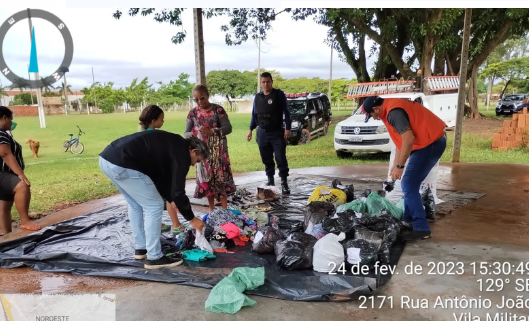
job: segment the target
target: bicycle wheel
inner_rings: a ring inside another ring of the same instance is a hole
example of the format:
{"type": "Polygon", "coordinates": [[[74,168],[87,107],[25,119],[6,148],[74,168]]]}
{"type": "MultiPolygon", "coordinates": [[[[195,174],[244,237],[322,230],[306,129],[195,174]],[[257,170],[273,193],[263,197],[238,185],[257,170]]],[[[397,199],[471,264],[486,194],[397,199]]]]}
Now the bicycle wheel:
{"type": "Polygon", "coordinates": [[[78,144],[72,144],[70,150],[72,154],[81,154],[84,150],[84,145],[80,142],[76,143],[78,144]]]}
{"type": "Polygon", "coordinates": [[[69,141],[65,140],[67,141],[64,141],[62,148],[64,152],[67,152],[70,146],[69,145],[69,141]]]}

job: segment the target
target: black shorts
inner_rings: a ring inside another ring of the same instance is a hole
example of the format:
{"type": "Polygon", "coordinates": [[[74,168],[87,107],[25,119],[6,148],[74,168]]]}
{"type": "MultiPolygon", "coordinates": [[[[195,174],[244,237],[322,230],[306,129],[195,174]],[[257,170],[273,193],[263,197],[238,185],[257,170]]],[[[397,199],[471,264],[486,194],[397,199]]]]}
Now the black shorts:
{"type": "Polygon", "coordinates": [[[15,175],[8,172],[4,172],[0,171],[0,201],[13,202],[14,200],[14,190],[15,188],[19,183],[21,181],[19,177],[15,175]]]}

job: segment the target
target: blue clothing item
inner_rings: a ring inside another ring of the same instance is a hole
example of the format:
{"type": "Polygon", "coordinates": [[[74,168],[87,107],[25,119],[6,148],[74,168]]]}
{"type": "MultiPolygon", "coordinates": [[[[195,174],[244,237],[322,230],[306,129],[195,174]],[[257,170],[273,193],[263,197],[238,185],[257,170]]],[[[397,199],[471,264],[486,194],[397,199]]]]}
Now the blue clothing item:
{"type": "Polygon", "coordinates": [[[153,128],[149,127],[148,127],[144,130],[155,130],[153,128]]]}
{"type": "Polygon", "coordinates": [[[206,222],[209,215],[209,213],[205,215],[202,219],[203,222],[206,222]]]}
{"type": "Polygon", "coordinates": [[[152,180],[146,175],[135,170],[125,168],[115,165],[100,157],[99,160],[99,165],[102,171],[111,181],[121,193],[129,205],[128,215],[134,237],[135,249],[147,249],[147,260],[156,260],[162,257],[160,238],[161,232],[160,225],[161,227],[163,208],[163,200],[156,188],[152,180]]]}
{"type": "Polygon", "coordinates": [[[404,194],[404,200],[405,208],[403,218],[404,221],[413,221],[413,229],[417,231],[431,231],[427,220],[420,193],[420,185],[427,176],[431,170],[440,159],[446,148],[446,135],[443,135],[441,138],[424,148],[412,152],[409,158],[407,167],[401,181],[402,190],[404,194]]]}
{"type": "MultiPolygon", "coordinates": [[[[277,94],[279,99],[281,109],[282,109],[285,116],[284,122],[285,121],[286,130],[291,130],[291,126],[292,122],[290,113],[288,109],[288,106],[286,96],[283,91],[279,90],[277,90],[277,94]]],[[[255,97],[254,100],[252,112],[252,116],[250,124],[250,130],[254,130],[257,126],[257,119],[255,111],[255,97]]],[[[257,94],[256,95],[256,96],[262,94],[262,92],[257,94]]]]}

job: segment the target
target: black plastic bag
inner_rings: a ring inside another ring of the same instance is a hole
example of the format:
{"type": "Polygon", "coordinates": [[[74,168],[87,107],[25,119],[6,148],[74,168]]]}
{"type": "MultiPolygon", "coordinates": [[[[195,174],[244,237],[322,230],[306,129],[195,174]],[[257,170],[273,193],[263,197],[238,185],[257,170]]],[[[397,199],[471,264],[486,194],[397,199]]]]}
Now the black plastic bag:
{"type": "Polygon", "coordinates": [[[356,257],[351,257],[350,255],[353,251],[347,249],[352,248],[360,249],[359,257],[361,265],[366,265],[370,267],[373,267],[377,260],[380,247],[380,244],[372,243],[366,240],[362,239],[355,239],[353,240],[348,240],[343,243],[344,248],[346,256],[346,261],[350,264],[356,264],[356,257]]]}
{"type": "Polygon", "coordinates": [[[392,192],[394,188],[395,184],[395,181],[386,181],[384,182],[383,183],[383,190],[385,190],[387,192],[392,192]]]}
{"type": "Polygon", "coordinates": [[[280,218],[278,222],[278,228],[282,231],[287,235],[297,232],[302,232],[304,231],[303,226],[303,221],[280,218]]]}
{"type": "Polygon", "coordinates": [[[305,231],[311,222],[313,226],[322,222],[324,218],[332,216],[335,212],[335,208],[333,204],[325,202],[318,201],[314,201],[307,205],[305,209],[303,227],[305,231]]]}
{"type": "Polygon", "coordinates": [[[385,198],[386,196],[386,191],[382,190],[378,190],[377,192],[379,196],[385,198]]]}
{"type": "Polygon", "coordinates": [[[343,191],[346,195],[346,201],[347,203],[351,202],[355,199],[354,192],[354,188],[353,184],[348,185],[344,186],[338,179],[334,179],[331,185],[331,187],[335,189],[339,189],[343,191]]]}
{"type": "Polygon", "coordinates": [[[276,263],[280,266],[288,270],[293,270],[312,269],[312,264],[313,248],[317,240],[314,236],[303,233],[293,233],[288,239],[279,241],[275,245],[276,263]]]}
{"type": "Polygon", "coordinates": [[[430,188],[429,187],[423,192],[422,197],[423,206],[425,207],[426,214],[426,218],[430,220],[435,220],[435,199],[433,194],[430,188]]]}
{"type": "Polygon", "coordinates": [[[355,221],[355,239],[364,239],[372,243],[376,243],[380,242],[379,256],[378,257],[381,263],[385,264],[389,263],[390,255],[390,249],[397,239],[401,231],[401,225],[399,221],[386,211],[386,212],[383,211],[379,216],[367,217],[363,217],[355,221]]]}
{"type": "Polygon", "coordinates": [[[262,231],[263,235],[262,239],[258,242],[252,244],[252,251],[262,254],[269,253],[274,253],[274,245],[280,240],[285,238],[284,234],[279,230],[271,227],[267,227],[262,231]]]}
{"type": "Polygon", "coordinates": [[[350,219],[350,217],[343,215],[336,218],[324,218],[322,222],[322,226],[324,231],[328,234],[328,233],[332,233],[337,235],[348,230],[348,227],[353,224],[353,219],[350,219]]]}
{"type": "Polygon", "coordinates": [[[362,197],[363,197],[367,198],[371,193],[372,192],[371,189],[367,189],[363,192],[362,197]]]}

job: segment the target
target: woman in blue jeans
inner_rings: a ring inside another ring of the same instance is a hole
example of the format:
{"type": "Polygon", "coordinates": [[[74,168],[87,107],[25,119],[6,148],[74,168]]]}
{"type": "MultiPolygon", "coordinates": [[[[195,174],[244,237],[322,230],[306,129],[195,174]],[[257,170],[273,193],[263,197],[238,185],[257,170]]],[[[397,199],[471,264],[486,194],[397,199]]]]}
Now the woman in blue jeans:
{"type": "Polygon", "coordinates": [[[209,150],[206,144],[197,138],[193,137],[186,139],[178,135],[159,130],[151,130],[137,133],[120,138],[110,144],[100,155],[99,164],[101,169],[122,194],[129,206],[128,214],[134,238],[135,248],[134,258],[140,260],[147,259],[143,266],[147,269],[157,269],[163,267],[172,267],[181,264],[182,260],[179,255],[163,256],[161,251],[160,236],[161,232],[160,228],[165,199],[169,201],[174,210],[178,209],[184,218],[198,231],[202,231],[205,225],[200,219],[195,217],[188,198],[185,193],[186,178],[190,167],[209,157],[209,150]]]}

